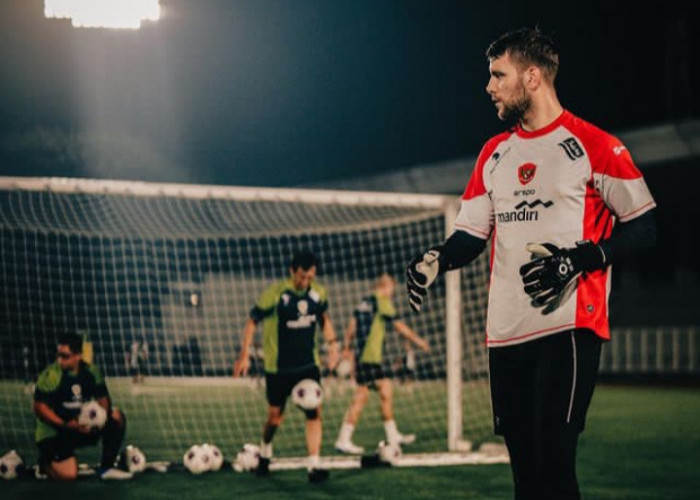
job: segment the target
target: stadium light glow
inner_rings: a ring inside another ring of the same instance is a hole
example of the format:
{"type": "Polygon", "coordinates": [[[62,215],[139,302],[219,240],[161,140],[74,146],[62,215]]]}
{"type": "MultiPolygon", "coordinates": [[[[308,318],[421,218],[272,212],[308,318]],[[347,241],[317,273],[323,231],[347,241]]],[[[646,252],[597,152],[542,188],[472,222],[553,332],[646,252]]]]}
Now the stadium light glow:
{"type": "Polygon", "coordinates": [[[45,0],[44,9],[45,18],[70,19],[73,27],[92,28],[128,29],[140,29],[142,21],[157,21],[160,17],[160,11],[159,0],[45,0]]]}

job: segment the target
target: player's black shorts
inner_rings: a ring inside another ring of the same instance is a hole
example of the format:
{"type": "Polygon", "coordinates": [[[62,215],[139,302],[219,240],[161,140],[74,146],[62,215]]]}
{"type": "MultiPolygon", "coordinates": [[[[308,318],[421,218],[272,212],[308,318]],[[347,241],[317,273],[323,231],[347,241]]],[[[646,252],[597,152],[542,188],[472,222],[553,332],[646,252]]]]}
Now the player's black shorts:
{"type": "Polygon", "coordinates": [[[76,447],[78,448],[97,445],[101,437],[100,433],[87,435],[74,432],[59,432],[56,436],[47,438],[36,443],[39,450],[39,464],[46,465],[52,462],[59,462],[74,456],[76,447]]]}
{"type": "Polygon", "coordinates": [[[314,366],[296,372],[274,373],[265,373],[266,383],[266,395],[269,405],[283,408],[289,395],[290,395],[294,386],[300,381],[307,378],[313,379],[320,384],[320,372],[318,366],[314,366]]]}
{"type": "Polygon", "coordinates": [[[495,433],[501,435],[508,433],[533,433],[532,428],[554,429],[569,428],[576,432],[583,432],[587,411],[593,394],[603,340],[588,329],[577,329],[554,334],[534,340],[511,346],[489,348],[489,363],[491,392],[495,433]]]}
{"type": "Polygon", "coordinates": [[[367,386],[371,389],[377,389],[375,381],[386,378],[387,376],[383,369],[381,364],[369,363],[362,363],[358,361],[356,364],[356,374],[355,372],[356,383],[359,385],[367,386]]]}

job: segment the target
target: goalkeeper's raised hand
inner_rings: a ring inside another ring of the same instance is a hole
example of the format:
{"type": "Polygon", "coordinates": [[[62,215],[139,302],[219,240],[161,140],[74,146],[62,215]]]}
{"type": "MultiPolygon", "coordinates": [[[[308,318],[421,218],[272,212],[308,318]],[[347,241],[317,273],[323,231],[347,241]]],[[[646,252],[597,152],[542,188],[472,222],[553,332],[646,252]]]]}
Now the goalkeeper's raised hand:
{"type": "Polygon", "coordinates": [[[576,278],[583,272],[589,272],[604,268],[606,264],[604,253],[600,247],[589,240],[576,243],[576,247],[562,249],[551,243],[534,244],[530,243],[525,246],[531,254],[532,260],[520,267],[520,272],[524,286],[524,291],[531,297],[533,306],[540,307],[547,305],[559,297],[570,282],[576,278]]]}
{"type": "Polygon", "coordinates": [[[419,313],[422,305],[423,299],[426,296],[427,290],[437,277],[440,270],[440,264],[439,259],[443,250],[443,246],[434,246],[424,253],[413,259],[408,266],[406,272],[406,279],[409,303],[414,312],[419,313]]]}

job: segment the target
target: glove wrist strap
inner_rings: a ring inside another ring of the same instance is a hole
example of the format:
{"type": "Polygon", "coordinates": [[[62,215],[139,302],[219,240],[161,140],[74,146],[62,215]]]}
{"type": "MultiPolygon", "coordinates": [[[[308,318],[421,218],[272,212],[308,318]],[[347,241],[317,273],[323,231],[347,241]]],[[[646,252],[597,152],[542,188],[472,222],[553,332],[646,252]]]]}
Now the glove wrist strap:
{"type": "Polygon", "coordinates": [[[576,242],[576,259],[579,269],[585,272],[590,272],[603,269],[607,266],[605,254],[601,247],[590,240],[584,240],[582,241],[576,242]]]}

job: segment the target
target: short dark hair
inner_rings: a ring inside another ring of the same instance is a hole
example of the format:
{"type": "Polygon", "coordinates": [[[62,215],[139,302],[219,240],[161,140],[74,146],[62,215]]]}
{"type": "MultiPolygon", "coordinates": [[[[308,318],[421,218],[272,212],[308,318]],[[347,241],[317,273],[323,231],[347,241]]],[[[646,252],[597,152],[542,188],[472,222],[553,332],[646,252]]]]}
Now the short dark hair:
{"type": "Polygon", "coordinates": [[[75,333],[69,332],[63,332],[58,335],[57,345],[68,345],[71,352],[75,354],[82,352],[83,338],[79,335],[75,333]]]}
{"type": "Polygon", "coordinates": [[[506,33],[490,44],[486,52],[486,56],[489,60],[498,58],[508,53],[515,63],[524,66],[534,65],[540,67],[548,78],[553,82],[557,74],[559,66],[559,56],[558,51],[551,37],[543,33],[539,28],[523,28],[506,33]]]}
{"type": "Polygon", "coordinates": [[[290,265],[291,271],[296,271],[300,266],[303,270],[307,270],[314,266],[317,266],[318,262],[318,258],[312,251],[308,250],[303,250],[298,252],[294,255],[290,265]]]}

